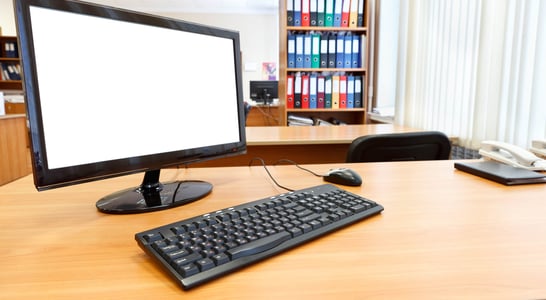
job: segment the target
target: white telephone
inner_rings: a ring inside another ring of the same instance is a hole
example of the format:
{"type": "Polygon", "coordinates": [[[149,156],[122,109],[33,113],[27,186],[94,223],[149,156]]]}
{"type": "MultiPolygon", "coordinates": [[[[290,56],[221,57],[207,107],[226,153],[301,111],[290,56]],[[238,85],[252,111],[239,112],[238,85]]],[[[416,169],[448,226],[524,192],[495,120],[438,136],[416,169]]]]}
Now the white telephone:
{"type": "Polygon", "coordinates": [[[512,166],[531,170],[546,171],[546,160],[539,158],[531,152],[517,146],[502,142],[496,141],[483,141],[481,144],[481,149],[479,150],[479,154],[486,158],[501,162],[512,166]]]}
{"type": "Polygon", "coordinates": [[[533,140],[532,143],[530,150],[530,151],[534,153],[538,156],[540,156],[544,158],[546,158],[546,140],[533,140]]]}

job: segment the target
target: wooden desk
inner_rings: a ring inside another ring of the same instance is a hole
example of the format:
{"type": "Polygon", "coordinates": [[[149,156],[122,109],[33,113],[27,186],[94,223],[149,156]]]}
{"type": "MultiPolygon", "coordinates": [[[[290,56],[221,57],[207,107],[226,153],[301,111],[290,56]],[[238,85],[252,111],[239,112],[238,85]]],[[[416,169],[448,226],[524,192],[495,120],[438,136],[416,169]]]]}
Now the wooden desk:
{"type": "MultiPolygon", "coordinates": [[[[289,251],[189,291],[184,291],[168,278],[136,244],[134,234],[138,232],[185,218],[283,192],[274,186],[262,167],[200,168],[163,171],[163,179],[204,179],[214,184],[214,191],[206,198],[179,208],[139,215],[106,215],[97,212],[94,205],[97,199],[108,193],[140,183],[142,174],[128,176],[37,193],[33,190],[30,176],[0,187],[0,283],[2,299],[327,299],[430,299],[445,298],[468,299],[537,299],[546,297],[546,184],[508,187],[455,170],[452,161],[370,163],[347,165],[360,172],[365,182],[362,187],[345,188],[381,203],[386,208],[381,214],[289,251]]],[[[291,166],[276,166],[269,169],[280,183],[297,189],[323,183],[320,179],[291,166]]],[[[323,172],[336,165],[309,165],[314,171],[323,172]]]]}
{"type": "Polygon", "coordinates": [[[243,155],[199,163],[191,166],[197,167],[226,166],[247,166],[252,158],[261,157],[270,165],[281,159],[290,159],[301,164],[334,163],[341,163],[345,162],[347,151],[350,144],[357,137],[366,135],[388,133],[409,132],[418,130],[391,124],[368,124],[366,125],[328,126],[303,126],[299,127],[277,126],[246,127],[247,141],[247,153],[243,155]]]}
{"type": "Polygon", "coordinates": [[[281,121],[280,107],[275,105],[255,105],[251,107],[251,108],[248,114],[246,122],[246,126],[282,126],[281,121]]]}
{"type": "Polygon", "coordinates": [[[1,185],[26,175],[30,174],[31,170],[29,153],[27,141],[28,137],[26,121],[26,116],[23,114],[7,114],[9,115],[0,116],[0,185],[1,185]]]}

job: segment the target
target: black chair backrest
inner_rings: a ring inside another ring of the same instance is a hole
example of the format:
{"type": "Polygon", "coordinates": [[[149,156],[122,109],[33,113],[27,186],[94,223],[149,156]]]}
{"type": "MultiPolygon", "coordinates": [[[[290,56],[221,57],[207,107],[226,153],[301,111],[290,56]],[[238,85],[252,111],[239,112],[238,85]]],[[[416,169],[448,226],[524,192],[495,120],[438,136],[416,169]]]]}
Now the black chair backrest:
{"type": "Polygon", "coordinates": [[[381,134],[358,137],[350,144],[347,155],[346,162],[374,162],[397,161],[428,160],[445,160],[450,158],[451,146],[449,139],[444,133],[436,131],[424,131],[422,132],[396,133],[390,134],[381,134]]]}

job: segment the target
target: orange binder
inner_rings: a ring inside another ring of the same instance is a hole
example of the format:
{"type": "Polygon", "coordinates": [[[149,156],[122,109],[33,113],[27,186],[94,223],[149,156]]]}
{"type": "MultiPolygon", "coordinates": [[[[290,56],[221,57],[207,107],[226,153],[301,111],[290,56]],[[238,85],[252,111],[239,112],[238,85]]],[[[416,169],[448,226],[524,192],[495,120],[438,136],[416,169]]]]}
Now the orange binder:
{"type": "Polygon", "coordinates": [[[332,76],[332,107],[333,109],[337,109],[341,107],[339,106],[340,94],[340,77],[339,75],[336,75],[332,76]]]}

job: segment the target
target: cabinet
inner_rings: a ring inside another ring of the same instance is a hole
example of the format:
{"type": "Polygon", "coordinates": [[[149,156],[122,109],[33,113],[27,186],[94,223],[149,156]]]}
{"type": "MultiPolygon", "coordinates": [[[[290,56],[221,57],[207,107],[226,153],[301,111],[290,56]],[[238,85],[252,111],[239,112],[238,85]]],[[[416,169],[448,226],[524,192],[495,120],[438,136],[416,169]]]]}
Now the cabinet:
{"type": "Polygon", "coordinates": [[[18,50],[17,37],[13,36],[0,36],[0,90],[22,90],[22,85],[20,68],[20,60],[18,50]]]}
{"type": "Polygon", "coordinates": [[[368,74],[370,43],[368,31],[369,25],[369,1],[365,0],[280,0],[279,5],[279,47],[280,51],[279,62],[279,100],[282,110],[280,114],[282,124],[289,125],[289,116],[324,120],[331,123],[362,124],[366,123],[366,117],[368,93],[368,74]]]}

